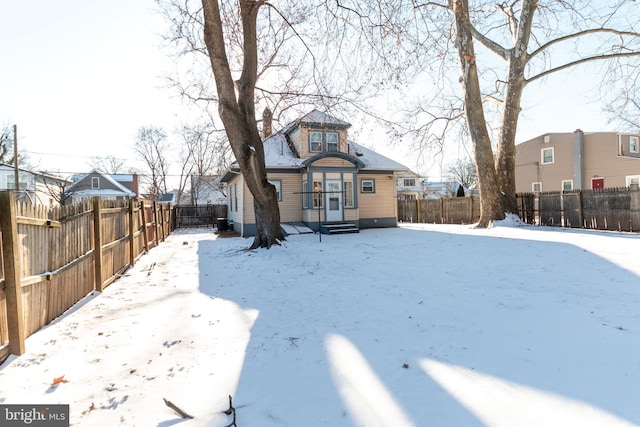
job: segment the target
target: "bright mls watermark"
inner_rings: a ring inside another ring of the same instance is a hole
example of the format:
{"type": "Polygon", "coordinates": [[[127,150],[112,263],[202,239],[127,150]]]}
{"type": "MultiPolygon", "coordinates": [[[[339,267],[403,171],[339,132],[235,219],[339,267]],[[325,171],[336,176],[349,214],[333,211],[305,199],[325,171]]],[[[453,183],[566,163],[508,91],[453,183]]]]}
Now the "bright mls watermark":
{"type": "Polygon", "coordinates": [[[14,404],[0,404],[0,425],[9,427],[18,426],[53,427],[69,427],[69,405],[63,404],[44,405],[14,404]]]}

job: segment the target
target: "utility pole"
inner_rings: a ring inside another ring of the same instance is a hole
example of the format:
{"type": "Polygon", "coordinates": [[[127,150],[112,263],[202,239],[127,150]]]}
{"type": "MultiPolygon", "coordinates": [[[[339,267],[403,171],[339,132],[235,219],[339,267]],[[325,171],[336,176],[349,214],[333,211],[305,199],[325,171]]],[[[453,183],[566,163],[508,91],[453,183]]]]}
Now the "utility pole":
{"type": "Polygon", "coordinates": [[[13,137],[14,159],[14,167],[15,187],[16,193],[18,192],[19,188],[19,182],[18,159],[18,146],[17,129],[17,125],[13,124],[13,137]]]}

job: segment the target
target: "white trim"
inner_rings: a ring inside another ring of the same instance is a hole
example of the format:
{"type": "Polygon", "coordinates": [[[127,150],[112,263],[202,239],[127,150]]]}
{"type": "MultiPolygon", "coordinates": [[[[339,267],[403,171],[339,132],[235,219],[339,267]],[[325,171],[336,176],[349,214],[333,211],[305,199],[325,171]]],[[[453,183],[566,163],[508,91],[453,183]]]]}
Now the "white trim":
{"type": "Polygon", "coordinates": [[[542,182],[532,182],[532,192],[536,193],[538,192],[542,192],[542,182]],[[540,187],[536,190],[536,186],[540,187]]]}
{"type": "Polygon", "coordinates": [[[629,139],[629,149],[630,153],[632,153],[636,154],[640,153],[640,138],[637,136],[630,136],[629,139]]]}
{"type": "Polygon", "coordinates": [[[549,164],[553,164],[555,162],[555,158],[554,147],[546,147],[541,149],[541,164],[545,165],[549,164]],[[550,150],[551,152],[551,161],[545,162],[545,154],[544,156],[545,151],[549,151],[550,150]]]}
{"type": "Polygon", "coordinates": [[[569,191],[574,189],[573,184],[573,180],[562,180],[561,185],[562,190],[565,191],[569,191]],[[570,184],[569,188],[566,188],[565,190],[565,183],[569,183],[570,184]]]}

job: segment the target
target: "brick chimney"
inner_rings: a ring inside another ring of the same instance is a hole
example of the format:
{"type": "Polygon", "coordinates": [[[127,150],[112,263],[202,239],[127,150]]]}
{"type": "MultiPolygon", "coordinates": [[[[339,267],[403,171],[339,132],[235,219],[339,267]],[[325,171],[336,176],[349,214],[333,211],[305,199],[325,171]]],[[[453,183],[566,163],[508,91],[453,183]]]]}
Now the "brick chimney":
{"type": "Polygon", "coordinates": [[[139,179],[137,174],[135,172],[132,176],[132,191],[134,192],[136,197],[139,197],[139,179]]]}
{"type": "Polygon", "coordinates": [[[272,135],[272,118],[273,116],[271,110],[267,107],[265,107],[265,108],[262,115],[263,127],[263,139],[265,139],[272,135]]]}

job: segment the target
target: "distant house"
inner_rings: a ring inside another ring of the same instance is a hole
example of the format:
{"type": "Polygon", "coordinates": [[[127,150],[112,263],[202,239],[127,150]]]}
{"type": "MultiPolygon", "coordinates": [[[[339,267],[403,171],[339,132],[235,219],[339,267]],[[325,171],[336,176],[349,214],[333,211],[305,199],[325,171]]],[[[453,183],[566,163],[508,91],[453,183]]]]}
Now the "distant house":
{"type": "Polygon", "coordinates": [[[192,175],[191,178],[191,195],[193,205],[205,205],[210,204],[214,205],[225,204],[227,203],[225,184],[221,180],[221,176],[219,175],[200,176],[192,175]]]}
{"type": "MultiPolygon", "coordinates": [[[[281,221],[285,229],[296,225],[316,231],[333,232],[342,229],[350,231],[373,227],[397,227],[396,175],[409,169],[405,166],[349,140],[348,131],[350,124],[320,111],[315,110],[290,123],[277,133],[265,136],[264,142],[265,160],[268,180],[276,187],[281,221]]],[[[228,215],[234,229],[245,236],[255,235],[256,226],[253,199],[235,162],[222,177],[221,181],[227,185],[229,202],[228,215]]],[[[271,129],[270,123],[263,128],[271,129]]]]}
{"type": "Polygon", "coordinates": [[[425,188],[424,183],[420,176],[414,172],[410,171],[406,171],[399,174],[397,178],[397,195],[399,200],[410,200],[423,199],[425,192],[425,188]]]}
{"type": "Polygon", "coordinates": [[[135,174],[124,174],[108,175],[94,170],[87,174],[76,176],[77,181],[65,191],[66,197],[65,204],[69,204],[86,201],[94,197],[99,197],[105,200],[124,200],[138,198],[139,190],[138,176],[135,174]]]}
{"type": "Polygon", "coordinates": [[[462,191],[465,196],[469,194],[469,190],[464,188],[460,183],[453,181],[446,181],[444,182],[424,182],[423,185],[424,189],[423,198],[426,199],[436,199],[453,197],[457,197],[460,193],[460,189],[462,186],[462,191]]]}
{"type": "Polygon", "coordinates": [[[623,187],[640,182],[640,135],[614,132],[601,132],[585,133],[579,129],[571,133],[548,133],[516,145],[516,192],[564,191],[576,189],[595,189],[607,187],[623,187]]]}
{"type": "MultiPolygon", "coordinates": [[[[21,168],[18,168],[19,176],[19,190],[16,194],[16,199],[39,205],[51,206],[60,205],[61,196],[65,188],[73,183],[71,181],[55,175],[44,172],[36,172],[21,168]]],[[[15,190],[15,170],[14,166],[4,163],[0,163],[0,190],[15,190]]]]}

